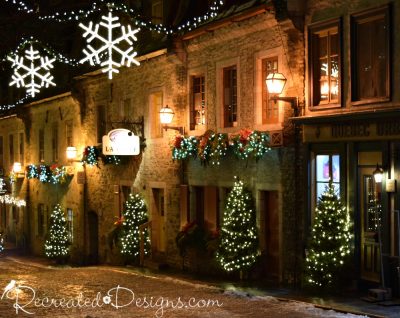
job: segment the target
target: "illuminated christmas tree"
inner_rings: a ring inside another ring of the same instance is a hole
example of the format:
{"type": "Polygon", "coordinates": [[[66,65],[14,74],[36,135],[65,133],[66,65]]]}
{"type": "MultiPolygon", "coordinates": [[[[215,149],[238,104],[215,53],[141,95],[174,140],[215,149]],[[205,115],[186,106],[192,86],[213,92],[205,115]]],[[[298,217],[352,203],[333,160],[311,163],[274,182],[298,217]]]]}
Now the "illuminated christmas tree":
{"type": "Polygon", "coordinates": [[[350,253],[350,243],[352,236],[350,229],[350,221],[348,212],[346,208],[335,193],[335,189],[331,181],[329,185],[319,199],[318,205],[315,210],[315,217],[311,232],[311,237],[308,250],[308,254],[306,258],[306,268],[307,282],[311,285],[319,287],[330,287],[334,281],[337,281],[338,275],[350,253]]]}
{"type": "Polygon", "coordinates": [[[251,192],[245,189],[242,181],[236,180],[233,189],[228,195],[222,223],[220,243],[217,253],[217,260],[224,270],[229,272],[234,271],[242,271],[250,268],[255,262],[259,253],[259,246],[256,223],[256,218],[253,198],[251,192]]]}
{"type": "Polygon", "coordinates": [[[60,205],[58,203],[54,208],[51,214],[50,219],[50,226],[48,236],[45,242],[45,255],[50,258],[53,258],[59,261],[65,260],[68,256],[69,252],[69,244],[70,246],[68,231],[67,232],[66,220],[63,212],[60,205]]]}
{"type": "MultiPolygon", "coordinates": [[[[137,259],[140,254],[140,235],[139,226],[144,223],[148,221],[147,209],[144,201],[139,194],[134,195],[130,194],[129,198],[125,203],[125,209],[123,213],[123,218],[121,240],[121,253],[126,256],[130,258],[137,259]]],[[[146,229],[144,232],[144,252],[146,256],[149,252],[150,248],[150,241],[149,234],[146,229]]]]}

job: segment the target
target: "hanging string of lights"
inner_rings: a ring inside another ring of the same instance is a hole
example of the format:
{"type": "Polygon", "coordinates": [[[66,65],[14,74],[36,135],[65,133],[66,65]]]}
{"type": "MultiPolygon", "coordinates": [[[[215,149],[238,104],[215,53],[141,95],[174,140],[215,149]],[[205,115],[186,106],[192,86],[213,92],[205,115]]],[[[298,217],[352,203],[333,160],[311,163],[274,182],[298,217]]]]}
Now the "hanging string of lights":
{"type": "MultiPolygon", "coordinates": [[[[189,31],[196,27],[201,23],[215,17],[220,9],[224,2],[223,0],[217,0],[212,3],[205,14],[195,17],[174,28],[164,26],[163,24],[155,24],[149,21],[145,21],[141,16],[141,15],[131,8],[129,8],[123,3],[110,2],[106,0],[100,0],[93,2],[90,8],[61,12],[56,12],[46,15],[39,15],[39,20],[48,20],[60,22],[76,21],[87,18],[92,14],[101,11],[106,4],[109,10],[121,12],[129,16],[136,25],[160,33],[171,34],[182,31],[187,30],[189,31]]],[[[33,14],[34,10],[30,8],[22,1],[10,0],[4,0],[10,2],[18,6],[18,11],[25,11],[33,14]]]]}
{"type": "Polygon", "coordinates": [[[28,38],[23,38],[16,48],[8,53],[2,58],[1,57],[0,62],[6,62],[8,59],[8,57],[14,57],[19,52],[29,45],[36,44],[38,44],[41,49],[48,55],[54,58],[58,61],[75,67],[81,65],[81,64],[78,59],[69,58],[58,52],[52,48],[48,45],[44,44],[40,41],[34,38],[35,37],[30,37],[28,38]]]}
{"type": "Polygon", "coordinates": [[[29,7],[29,6],[22,1],[10,0],[5,0],[5,1],[13,4],[17,6],[18,7],[18,11],[23,11],[29,13],[33,13],[34,11],[34,9],[29,7]]]}

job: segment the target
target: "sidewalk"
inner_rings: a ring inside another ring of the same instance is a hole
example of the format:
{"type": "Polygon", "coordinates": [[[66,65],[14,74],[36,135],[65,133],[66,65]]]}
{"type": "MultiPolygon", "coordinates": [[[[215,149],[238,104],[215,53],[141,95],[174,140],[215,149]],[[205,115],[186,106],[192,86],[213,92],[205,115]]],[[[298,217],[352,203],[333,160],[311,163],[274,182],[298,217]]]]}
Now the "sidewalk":
{"type": "MultiPolygon", "coordinates": [[[[201,285],[208,285],[216,287],[224,291],[228,291],[243,297],[272,296],[283,301],[288,300],[295,300],[312,304],[320,308],[333,310],[344,313],[351,313],[371,317],[377,317],[400,318],[400,306],[387,307],[376,304],[363,301],[360,297],[365,297],[367,292],[363,294],[359,292],[341,296],[314,297],[306,294],[304,292],[286,288],[274,288],[254,287],[246,286],[250,283],[231,282],[212,280],[208,278],[200,277],[190,273],[185,273],[172,269],[163,270],[163,271],[152,270],[145,268],[108,266],[122,270],[135,272],[150,276],[164,276],[173,279],[182,280],[201,285]]],[[[18,262],[35,266],[46,268],[56,266],[55,263],[45,258],[18,255],[9,250],[3,256],[18,262]]]]}

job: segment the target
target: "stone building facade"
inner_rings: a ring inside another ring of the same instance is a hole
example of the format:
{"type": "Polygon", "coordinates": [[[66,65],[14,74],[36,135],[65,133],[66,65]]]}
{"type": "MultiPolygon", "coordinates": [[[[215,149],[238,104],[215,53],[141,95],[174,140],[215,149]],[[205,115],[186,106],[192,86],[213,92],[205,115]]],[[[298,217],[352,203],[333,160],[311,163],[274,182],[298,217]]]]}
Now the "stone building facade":
{"type": "MultiPolygon", "coordinates": [[[[108,237],[121,213],[123,203],[131,192],[142,193],[148,206],[152,229],[152,258],[154,262],[180,267],[182,262],[175,240],[177,233],[187,222],[196,221],[214,231],[221,226],[226,197],[237,175],[254,195],[262,256],[254,274],[272,281],[291,283],[298,280],[301,270],[303,227],[303,195],[297,186],[301,176],[301,148],[296,141],[297,130],[290,121],[293,111],[287,103],[280,101],[271,101],[265,86],[265,77],[271,72],[286,73],[287,81],[283,95],[299,97],[301,105],[304,88],[304,47],[302,30],[298,30],[290,19],[278,19],[273,5],[264,3],[256,6],[238,7],[228,15],[224,15],[174,39],[172,47],[152,52],[139,58],[141,66],[124,69],[110,81],[101,71],[91,73],[75,78],[71,93],[26,105],[21,116],[26,137],[25,163],[65,165],[68,176],[66,183],[58,185],[43,183],[35,179],[24,180],[26,188],[29,245],[33,253],[42,254],[49,213],[57,202],[61,203],[72,223],[73,235],[70,260],[77,263],[119,263],[122,259],[108,241],[108,237]],[[171,126],[184,127],[188,135],[200,136],[209,131],[235,134],[244,129],[274,132],[280,142],[259,160],[238,160],[231,153],[222,159],[219,166],[203,166],[197,161],[191,159],[184,164],[171,159],[171,144],[176,132],[164,129],[160,123],[159,110],[168,104],[176,113],[171,126]],[[115,128],[127,128],[140,135],[143,142],[140,155],[128,158],[119,165],[108,165],[100,159],[98,166],[84,165],[66,160],[65,153],[66,146],[75,146],[78,152],[77,160],[87,146],[101,146],[102,136],[115,128]],[[137,124],[143,118],[143,136],[137,124]]],[[[211,260],[204,262],[198,258],[193,258],[186,264],[194,270],[205,271],[217,271],[211,260]]]]}
{"type": "Polygon", "coordinates": [[[311,225],[313,218],[313,211],[318,197],[325,182],[330,178],[335,182],[337,189],[349,210],[353,227],[354,241],[353,266],[349,271],[355,285],[363,286],[382,286],[391,287],[394,292],[398,292],[399,236],[398,221],[399,197],[398,192],[394,185],[399,176],[398,165],[399,134],[398,125],[400,98],[399,91],[395,89],[399,84],[399,22],[400,3],[396,1],[360,1],[308,1],[305,22],[306,82],[305,80],[306,106],[304,115],[297,119],[297,123],[303,125],[303,141],[307,150],[306,160],[308,168],[308,209],[307,224],[311,225]],[[383,182],[375,181],[374,174],[378,166],[383,168],[383,182]],[[376,207],[374,201],[380,208],[379,216],[375,214],[376,207]]]}

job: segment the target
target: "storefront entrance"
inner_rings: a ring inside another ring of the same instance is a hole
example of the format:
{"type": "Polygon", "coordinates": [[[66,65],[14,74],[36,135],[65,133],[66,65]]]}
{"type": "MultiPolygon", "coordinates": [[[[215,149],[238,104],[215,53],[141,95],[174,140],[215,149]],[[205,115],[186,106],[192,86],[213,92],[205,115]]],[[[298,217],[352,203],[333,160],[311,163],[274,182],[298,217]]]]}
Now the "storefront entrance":
{"type": "Polygon", "coordinates": [[[381,191],[381,184],[375,183],[373,173],[376,168],[376,164],[382,165],[382,152],[358,152],[358,198],[358,207],[360,215],[359,231],[360,235],[360,269],[361,279],[374,282],[380,282],[380,276],[381,264],[380,257],[380,247],[379,242],[378,227],[381,217],[382,212],[381,191]]]}

